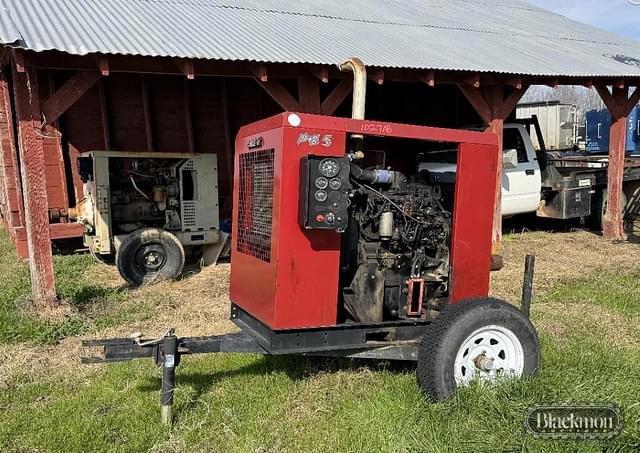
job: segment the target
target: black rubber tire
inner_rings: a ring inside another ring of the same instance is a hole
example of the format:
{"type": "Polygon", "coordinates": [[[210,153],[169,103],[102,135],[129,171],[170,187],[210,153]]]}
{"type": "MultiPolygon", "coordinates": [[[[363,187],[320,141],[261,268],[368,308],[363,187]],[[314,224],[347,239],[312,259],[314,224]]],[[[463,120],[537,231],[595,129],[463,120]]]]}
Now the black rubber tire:
{"type": "Polygon", "coordinates": [[[446,306],[426,330],[420,345],[416,371],[419,386],[427,397],[435,401],[442,401],[454,393],[457,386],[454,376],[454,364],[457,353],[467,338],[476,330],[484,326],[497,325],[508,329],[515,334],[522,346],[524,357],[523,376],[534,374],[540,366],[540,350],[537,332],[530,320],[519,310],[506,302],[493,298],[477,298],[446,306]]]}
{"type": "Polygon", "coordinates": [[[130,284],[134,286],[155,283],[165,280],[177,279],[182,272],[185,261],[185,252],[183,246],[175,235],[165,230],[157,228],[144,228],[131,233],[123,240],[116,254],[116,265],[121,276],[130,284]],[[144,257],[153,252],[158,264],[148,265],[144,257]]]}
{"type": "MultiPolygon", "coordinates": [[[[592,199],[592,206],[591,213],[587,218],[587,225],[592,229],[598,231],[602,231],[607,204],[608,196],[608,191],[606,188],[595,193],[592,199]]],[[[622,192],[622,196],[620,201],[622,214],[624,219],[627,202],[627,198],[624,192],[622,192]]]]}

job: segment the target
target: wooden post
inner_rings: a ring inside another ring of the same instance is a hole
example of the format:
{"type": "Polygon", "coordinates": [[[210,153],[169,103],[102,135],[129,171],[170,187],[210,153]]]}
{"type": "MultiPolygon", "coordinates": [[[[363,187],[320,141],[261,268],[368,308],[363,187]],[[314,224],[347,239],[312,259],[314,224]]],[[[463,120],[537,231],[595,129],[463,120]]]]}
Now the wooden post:
{"type": "Polygon", "coordinates": [[[503,174],[502,161],[502,151],[504,123],[526,91],[528,87],[517,81],[517,83],[512,81],[508,84],[520,86],[520,90],[516,87],[507,96],[504,85],[494,85],[485,87],[481,90],[479,81],[474,80],[469,83],[459,84],[459,88],[487,126],[489,130],[497,135],[499,143],[498,167],[496,173],[496,190],[493,217],[492,254],[492,269],[497,270],[503,268],[502,245],[502,178],[503,174]]]}
{"type": "MultiPolygon", "coordinates": [[[[8,217],[8,220],[11,227],[18,227],[24,225],[24,206],[22,200],[22,191],[19,173],[20,169],[17,157],[17,153],[16,138],[14,134],[13,111],[10,99],[12,95],[10,88],[8,74],[3,71],[0,76],[0,151],[2,154],[2,176],[6,193],[6,206],[8,211],[3,214],[8,217]]],[[[15,233],[10,231],[12,235],[15,233]]]]}
{"type": "Polygon", "coordinates": [[[626,86],[623,82],[613,87],[610,93],[608,86],[596,85],[597,90],[611,114],[612,120],[610,127],[610,134],[608,176],[607,206],[603,221],[603,235],[606,239],[619,240],[626,238],[624,230],[623,217],[621,209],[621,201],[623,190],[624,165],[626,152],[626,139],[628,115],[640,99],[640,89],[636,88],[630,97],[628,88],[622,88],[626,86]]]}
{"type": "Polygon", "coordinates": [[[37,132],[41,122],[41,116],[38,92],[37,75],[36,70],[27,67],[25,72],[19,72],[15,66],[13,72],[13,81],[18,130],[20,165],[24,198],[25,222],[29,255],[29,262],[32,286],[32,296],[35,301],[41,303],[50,303],[56,300],[56,295],[53,264],[49,225],[47,191],[43,145],[43,139],[37,132]]]}

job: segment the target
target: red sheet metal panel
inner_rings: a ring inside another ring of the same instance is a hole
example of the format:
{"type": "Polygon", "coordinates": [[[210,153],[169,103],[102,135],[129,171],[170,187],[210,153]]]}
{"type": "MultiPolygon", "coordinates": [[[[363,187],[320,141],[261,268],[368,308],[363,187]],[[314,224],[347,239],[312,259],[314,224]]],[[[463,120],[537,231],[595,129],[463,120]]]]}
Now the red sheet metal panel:
{"type": "Polygon", "coordinates": [[[489,291],[492,233],[496,182],[495,178],[498,152],[496,146],[472,144],[460,144],[458,155],[451,244],[451,267],[449,296],[450,302],[455,303],[468,298],[487,296],[489,291]]]}
{"type": "Polygon", "coordinates": [[[315,152],[330,156],[344,156],[346,135],[342,132],[321,130],[311,126],[303,128],[282,127],[270,120],[266,120],[246,134],[240,133],[236,141],[235,188],[234,193],[231,292],[231,300],[273,329],[297,328],[335,325],[337,318],[338,275],[340,254],[340,235],[332,231],[303,230],[298,223],[300,161],[303,156],[315,152]],[[308,143],[297,144],[298,136],[303,131],[312,134],[332,134],[333,142],[329,148],[311,148],[308,143]],[[250,150],[248,142],[260,139],[263,146],[250,150]],[[268,179],[272,184],[268,194],[262,192],[268,179]],[[271,168],[268,161],[269,152],[272,157],[271,168]],[[272,209],[267,206],[272,199],[272,209]]]}

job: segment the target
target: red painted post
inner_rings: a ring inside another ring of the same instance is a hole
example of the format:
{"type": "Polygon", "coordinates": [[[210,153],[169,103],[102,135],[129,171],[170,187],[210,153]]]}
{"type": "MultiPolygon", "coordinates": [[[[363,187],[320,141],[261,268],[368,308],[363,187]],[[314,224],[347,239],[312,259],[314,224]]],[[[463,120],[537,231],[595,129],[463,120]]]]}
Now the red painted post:
{"type": "Polygon", "coordinates": [[[502,161],[503,142],[504,118],[493,118],[490,123],[489,128],[498,138],[498,164],[496,168],[496,190],[494,208],[493,224],[492,243],[492,268],[499,269],[503,267],[503,261],[502,254],[503,250],[502,243],[502,185],[503,170],[502,161]]]}
{"type": "Polygon", "coordinates": [[[626,149],[626,138],[627,114],[616,118],[612,114],[612,122],[610,128],[610,143],[609,154],[608,177],[607,207],[603,221],[603,236],[607,239],[619,240],[625,238],[625,236],[622,213],[620,209],[623,186],[624,164],[626,149]]]}
{"type": "Polygon", "coordinates": [[[25,220],[32,287],[32,296],[35,301],[41,303],[50,303],[56,300],[56,295],[48,213],[47,190],[43,144],[43,139],[36,131],[40,124],[41,118],[36,71],[28,67],[26,72],[20,73],[14,67],[13,74],[13,81],[16,111],[18,126],[18,137],[21,175],[24,198],[25,220]]]}

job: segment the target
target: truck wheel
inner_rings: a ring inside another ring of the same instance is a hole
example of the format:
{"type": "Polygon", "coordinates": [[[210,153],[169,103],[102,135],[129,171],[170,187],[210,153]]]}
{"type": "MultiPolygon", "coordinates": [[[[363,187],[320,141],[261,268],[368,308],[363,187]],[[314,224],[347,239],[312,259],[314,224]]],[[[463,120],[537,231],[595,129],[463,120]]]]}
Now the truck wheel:
{"type": "MultiPolygon", "coordinates": [[[[602,231],[607,206],[608,194],[608,189],[604,189],[597,192],[593,200],[591,213],[587,220],[588,226],[594,230],[602,231]]],[[[627,203],[626,193],[622,192],[620,202],[620,208],[624,218],[624,215],[627,203]]]]}
{"type": "Polygon", "coordinates": [[[477,298],[446,306],[433,322],[427,327],[419,349],[417,368],[418,383],[425,395],[436,401],[444,400],[452,394],[458,386],[467,386],[475,377],[483,382],[492,382],[502,377],[518,377],[530,375],[536,372],[540,363],[539,341],[535,328],[527,317],[512,305],[494,298],[477,298]]]}
{"type": "Polygon", "coordinates": [[[145,228],[129,234],[122,242],[116,254],[116,265],[122,277],[133,286],[137,286],[177,278],[182,272],[185,260],[185,254],[183,246],[175,235],[167,231],[156,228],[145,228]]]}

